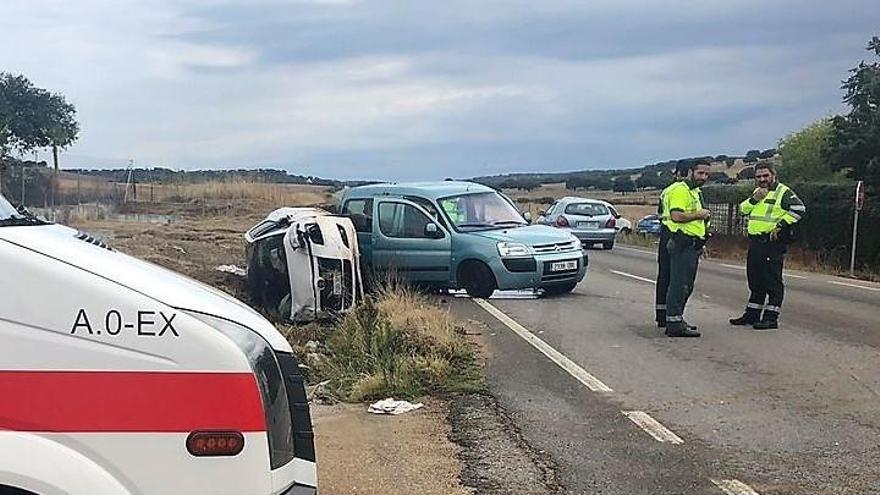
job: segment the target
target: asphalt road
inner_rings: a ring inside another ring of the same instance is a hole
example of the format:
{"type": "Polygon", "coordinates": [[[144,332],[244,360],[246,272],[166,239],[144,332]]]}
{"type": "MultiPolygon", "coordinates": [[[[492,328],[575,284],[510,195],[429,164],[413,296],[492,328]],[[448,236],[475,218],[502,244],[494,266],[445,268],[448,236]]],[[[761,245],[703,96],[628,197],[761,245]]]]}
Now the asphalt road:
{"type": "Polygon", "coordinates": [[[459,315],[484,322],[490,390],[508,412],[528,443],[549,455],[568,494],[880,494],[880,285],[801,272],[787,274],[787,292],[779,331],[762,332],[728,326],[727,318],[740,314],[748,297],[743,267],[702,261],[696,288],[685,316],[704,333],[701,339],[670,339],[653,322],[653,283],[656,270],[654,253],[620,246],[611,252],[591,251],[589,275],[572,295],[535,299],[495,297],[485,305],[466,299],[456,299],[453,306],[459,315]]]}

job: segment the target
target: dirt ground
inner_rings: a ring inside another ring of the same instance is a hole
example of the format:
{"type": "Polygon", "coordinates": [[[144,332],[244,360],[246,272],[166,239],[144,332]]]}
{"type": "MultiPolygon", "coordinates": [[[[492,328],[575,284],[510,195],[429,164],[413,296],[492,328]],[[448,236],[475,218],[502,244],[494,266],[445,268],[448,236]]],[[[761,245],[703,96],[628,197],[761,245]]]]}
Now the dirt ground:
{"type": "Polygon", "coordinates": [[[459,475],[463,469],[457,458],[458,447],[448,439],[450,428],[446,420],[446,402],[429,398],[422,409],[399,416],[372,415],[366,412],[367,406],[362,404],[341,404],[330,406],[317,406],[313,408],[313,422],[316,431],[320,492],[327,495],[368,495],[377,494],[400,495],[420,494],[427,495],[463,495],[474,493],[460,484],[459,475]]]}
{"type": "MultiPolygon", "coordinates": [[[[457,456],[457,446],[448,439],[447,404],[443,400],[427,400],[425,408],[408,414],[394,417],[367,414],[365,404],[314,405],[312,410],[315,428],[321,493],[330,495],[395,494],[457,495],[471,493],[457,481],[462,468],[457,456]]],[[[174,216],[172,221],[134,221],[118,218],[77,222],[71,226],[101,236],[115,249],[174,270],[226,291],[246,301],[241,278],[215,270],[216,266],[230,264],[246,267],[244,232],[262,219],[273,207],[259,202],[236,201],[211,204],[180,205],[162,204],[135,206],[139,214],[174,216]]]]}

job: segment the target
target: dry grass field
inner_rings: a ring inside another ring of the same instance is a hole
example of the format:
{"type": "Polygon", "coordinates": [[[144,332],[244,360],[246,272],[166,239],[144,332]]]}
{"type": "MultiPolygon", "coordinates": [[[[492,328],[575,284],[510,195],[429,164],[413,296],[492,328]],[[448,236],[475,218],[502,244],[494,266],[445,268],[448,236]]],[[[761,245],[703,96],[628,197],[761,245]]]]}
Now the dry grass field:
{"type": "Polygon", "coordinates": [[[62,199],[61,203],[75,204],[98,201],[166,203],[183,203],[195,201],[209,201],[244,200],[261,201],[278,205],[313,204],[326,203],[332,199],[332,193],[329,188],[321,186],[240,181],[187,183],[142,183],[129,185],[97,178],[63,173],[59,178],[59,194],[62,199]]]}

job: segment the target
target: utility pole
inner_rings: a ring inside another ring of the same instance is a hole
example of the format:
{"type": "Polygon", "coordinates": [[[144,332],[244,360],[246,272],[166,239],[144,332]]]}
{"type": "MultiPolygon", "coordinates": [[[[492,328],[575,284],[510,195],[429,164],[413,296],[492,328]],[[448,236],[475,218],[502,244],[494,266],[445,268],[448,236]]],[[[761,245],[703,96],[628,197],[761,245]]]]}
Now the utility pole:
{"type": "Polygon", "coordinates": [[[130,158],[129,162],[129,166],[128,173],[125,186],[124,193],[123,203],[127,202],[128,195],[129,185],[132,179],[133,167],[134,160],[130,158]]]}
{"type": "Polygon", "coordinates": [[[864,181],[858,181],[856,185],[854,207],[854,218],[853,233],[850,266],[850,276],[854,276],[854,271],[855,267],[858,226],[859,212],[863,207],[865,198],[864,181]]]}

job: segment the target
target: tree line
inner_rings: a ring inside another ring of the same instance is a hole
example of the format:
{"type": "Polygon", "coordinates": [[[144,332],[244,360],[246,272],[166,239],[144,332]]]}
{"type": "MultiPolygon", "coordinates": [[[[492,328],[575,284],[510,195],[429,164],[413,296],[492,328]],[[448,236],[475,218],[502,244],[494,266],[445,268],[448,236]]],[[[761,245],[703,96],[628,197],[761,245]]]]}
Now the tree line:
{"type": "Polygon", "coordinates": [[[201,170],[176,170],[160,167],[153,168],[109,169],[66,169],[66,172],[86,176],[97,177],[116,182],[126,182],[130,180],[139,183],[189,183],[212,182],[231,182],[236,181],[299,184],[309,184],[321,186],[340,187],[346,184],[340,181],[311,176],[297,175],[291,174],[284,170],[267,168],[249,169],[201,170]]]}

